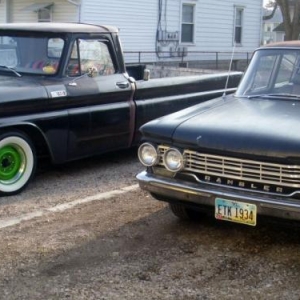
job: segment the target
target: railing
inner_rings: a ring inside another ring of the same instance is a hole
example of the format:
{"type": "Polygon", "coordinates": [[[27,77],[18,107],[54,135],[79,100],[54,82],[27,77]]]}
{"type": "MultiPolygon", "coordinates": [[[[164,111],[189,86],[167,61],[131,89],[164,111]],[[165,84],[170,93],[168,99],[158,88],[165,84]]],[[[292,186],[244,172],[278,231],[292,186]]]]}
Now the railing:
{"type": "Polygon", "coordinates": [[[231,62],[231,69],[234,70],[244,71],[248,65],[252,55],[252,52],[233,52],[235,53],[218,51],[214,52],[196,51],[180,52],[170,53],[169,51],[156,53],[155,51],[125,51],[124,54],[126,63],[133,64],[144,64],[161,65],[175,67],[196,68],[216,70],[228,70],[231,62]]]}

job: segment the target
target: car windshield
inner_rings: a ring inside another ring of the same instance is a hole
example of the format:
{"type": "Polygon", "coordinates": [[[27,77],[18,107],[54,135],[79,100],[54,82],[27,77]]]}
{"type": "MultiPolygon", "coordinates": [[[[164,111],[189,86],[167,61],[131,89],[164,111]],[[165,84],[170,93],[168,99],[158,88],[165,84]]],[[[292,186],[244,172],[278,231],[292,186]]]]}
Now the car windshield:
{"type": "Polygon", "coordinates": [[[2,67],[0,71],[12,74],[17,74],[11,71],[13,70],[18,73],[52,75],[56,73],[58,69],[61,56],[64,45],[64,40],[59,37],[50,37],[42,36],[44,37],[24,36],[16,36],[2,35],[0,38],[0,64],[2,67]]]}
{"type": "Polygon", "coordinates": [[[300,50],[290,49],[280,49],[262,49],[257,51],[254,55],[242,81],[241,82],[236,93],[236,96],[243,97],[256,98],[261,96],[276,99],[280,96],[286,99],[300,98],[300,50]]]}

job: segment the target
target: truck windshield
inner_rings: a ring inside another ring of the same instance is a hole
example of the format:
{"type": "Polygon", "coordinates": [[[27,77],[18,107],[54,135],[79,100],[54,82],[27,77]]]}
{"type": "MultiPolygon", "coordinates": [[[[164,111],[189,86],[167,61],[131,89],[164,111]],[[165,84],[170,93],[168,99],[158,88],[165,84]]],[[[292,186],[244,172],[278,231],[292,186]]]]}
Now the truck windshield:
{"type": "Polygon", "coordinates": [[[58,69],[61,56],[64,45],[64,40],[59,37],[55,38],[51,37],[15,36],[2,35],[0,38],[0,65],[4,67],[1,68],[1,72],[8,72],[12,69],[19,73],[39,74],[48,75],[52,75],[56,73],[58,69]]]}
{"type": "Polygon", "coordinates": [[[287,96],[300,96],[300,50],[288,49],[284,49],[263,49],[259,50],[255,53],[247,70],[242,80],[236,93],[236,96],[253,98],[260,95],[267,96],[269,95],[273,97],[278,95],[287,96]]]}

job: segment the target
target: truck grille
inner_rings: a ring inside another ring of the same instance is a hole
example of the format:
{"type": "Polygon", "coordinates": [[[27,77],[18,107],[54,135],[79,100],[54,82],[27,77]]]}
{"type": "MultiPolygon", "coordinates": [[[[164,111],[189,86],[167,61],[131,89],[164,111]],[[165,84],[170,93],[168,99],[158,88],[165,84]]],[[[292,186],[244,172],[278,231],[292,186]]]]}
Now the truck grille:
{"type": "MultiPolygon", "coordinates": [[[[215,155],[203,154],[195,151],[185,150],[183,154],[185,161],[185,167],[183,171],[191,172],[197,174],[220,177],[228,179],[266,184],[289,187],[290,188],[300,188],[300,166],[296,165],[286,165],[241,159],[215,155]]],[[[160,146],[159,151],[162,157],[163,153],[169,148],[165,146],[160,146]]],[[[159,164],[163,164],[162,159],[159,164]]]]}

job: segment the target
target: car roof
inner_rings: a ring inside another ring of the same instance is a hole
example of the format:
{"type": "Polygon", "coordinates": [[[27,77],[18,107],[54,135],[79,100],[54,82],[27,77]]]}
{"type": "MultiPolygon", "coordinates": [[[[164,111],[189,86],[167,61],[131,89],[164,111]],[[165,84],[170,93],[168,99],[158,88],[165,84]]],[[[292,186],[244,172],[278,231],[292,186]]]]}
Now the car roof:
{"type": "Polygon", "coordinates": [[[0,32],[6,30],[24,32],[28,31],[29,32],[43,32],[64,33],[64,32],[71,33],[102,33],[115,32],[115,33],[119,31],[117,27],[113,26],[97,25],[93,24],[77,23],[61,23],[49,22],[41,23],[35,22],[37,23],[4,23],[0,24],[0,32]]]}
{"type": "Polygon", "coordinates": [[[292,40],[290,41],[285,41],[273,43],[268,44],[263,46],[262,48],[300,48],[300,41],[298,40],[292,40]]]}

